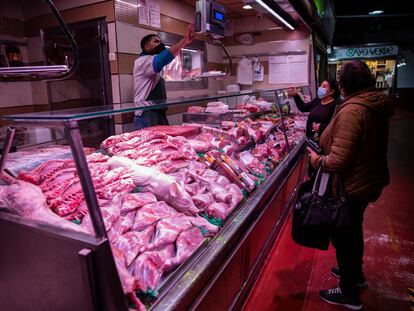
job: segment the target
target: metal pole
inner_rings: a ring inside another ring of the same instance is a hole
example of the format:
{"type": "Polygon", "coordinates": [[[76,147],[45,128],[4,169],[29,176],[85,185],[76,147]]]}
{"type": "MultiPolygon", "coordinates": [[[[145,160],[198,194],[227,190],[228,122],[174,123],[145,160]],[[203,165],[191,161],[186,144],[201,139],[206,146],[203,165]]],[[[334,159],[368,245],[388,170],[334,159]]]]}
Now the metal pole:
{"type": "Polygon", "coordinates": [[[291,152],[286,132],[286,130],[284,122],[284,118],[282,113],[282,109],[277,92],[276,90],[275,93],[275,94],[278,107],[281,118],[281,120],[282,128],[285,140],[286,146],[286,148],[288,152],[289,153],[291,152]]]}
{"type": "Polygon", "coordinates": [[[0,162],[0,176],[2,176],[10,149],[12,144],[15,132],[15,128],[9,127],[8,126],[6,136],[5,143],[4,143],[1,157],[0,162]]]}
{"type": "Polygon", "coordinates": [[[102,239],[107,238],[107,234],[100,210],[95,191],[85,155],[83,149],[82,139],[79,130],[77,121],[68,121],[65,128],[66,135],[69,142],[77,169],[77,172],[80,180],[87,205],[96,236],[102,239]]]}

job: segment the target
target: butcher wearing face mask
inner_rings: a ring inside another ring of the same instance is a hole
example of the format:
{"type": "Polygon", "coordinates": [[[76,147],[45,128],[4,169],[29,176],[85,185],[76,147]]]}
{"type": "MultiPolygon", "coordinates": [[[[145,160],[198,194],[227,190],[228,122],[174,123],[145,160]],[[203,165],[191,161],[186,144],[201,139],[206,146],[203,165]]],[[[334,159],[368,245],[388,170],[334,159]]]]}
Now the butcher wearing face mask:
{"type": "MultiPolygon", "coordinates": [[[[194,25],[189,25],[185,37],[177,43],[168,49],[164,45],[159,37],[155,34],[151,34],[144,37],[141,41],[141,47],[142,51],[138,58],[135,60],[133,73],[134,75],[134,104],[139,107],[144,106],[155,105],[157,100],[163,100],[167,98],[166,91],[165,82],[160,73],[164,66],[168,65],[179,54],[181,49],[192,42],[195,36],[194,25]],[[144,102],[146,101],[155,101],[153,102],[144,102]]],[[[134,124],[136,129],[140,129],[156,125],[168,125],[168,121],[166,115],[167,108],[154,108],[152,109],[139,110],[135,112],[134,124]]]]}
{"type": "Polygon", "coordinates": [[[336,107],[341,103],[339,87],[337,81],[334,79],[330,79],[322,82],[322,83],[317,92],[317,97],[309,102],[305,103],[299,95],[295,87],[290,88],[288,92],[290,96],[293,96],[297,107],[301,112],[309,112],[306,128],[306,136],[311,139],[318,142],[320,137],[334,115],[336,107]]]}

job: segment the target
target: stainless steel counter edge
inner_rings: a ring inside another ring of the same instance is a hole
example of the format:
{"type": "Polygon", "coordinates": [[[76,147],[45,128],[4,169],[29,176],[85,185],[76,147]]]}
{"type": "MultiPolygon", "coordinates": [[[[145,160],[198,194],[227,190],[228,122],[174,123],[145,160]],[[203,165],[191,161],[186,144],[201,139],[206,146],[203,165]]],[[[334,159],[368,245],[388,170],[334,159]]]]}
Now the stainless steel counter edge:
{"type": "Polygon", "coordinates": [[[266,200],[266,195],[272,188],[282,186],[285,181],[289,176],[288,174],[296,165],[304,150],[305,143],[304,138],[279,165],[262,186],[241,206],[237,210],[233,217],[228,220],[218,235],[214,237],[206,247],[185,263],[175,272],[171,275],[166,283],[161,290],[157,301],[150,310],[170,310],[181,309],[192,302],[188,301],[189,294],[195,298],[201,289],[209,282],[210,278],[214,275],[231,251],[233,247],[237,245],[240,239],[249,229],[251,225],[257,217],[266,200]]]}

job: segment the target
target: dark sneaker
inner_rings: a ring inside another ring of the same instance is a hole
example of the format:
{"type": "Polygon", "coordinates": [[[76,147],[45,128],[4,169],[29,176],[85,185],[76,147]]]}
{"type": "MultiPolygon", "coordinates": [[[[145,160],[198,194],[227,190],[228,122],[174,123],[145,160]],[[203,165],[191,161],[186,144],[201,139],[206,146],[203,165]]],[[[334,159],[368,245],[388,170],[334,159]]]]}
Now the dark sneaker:
{"type": "MultiPolygon", "coordinates": [[[[364,288],[368,287],[368,284],[364,276],[363,275],[360,279],[359,281],[358,279],[357,286],[360,288],[364,288]]],[[[338,267],[332,267],[331,270],[331,274],[335,277],[339,279],[341,278],[341,276],[340,271],[338,267]]]]}
{"type": "Polygon", "coordinates": [[[321,290],[319,293],[321,299],[329,304],[338,305],[345,307],[352,310],[362,310],[363,306],[361,301],[357,298],[349,298],[344,295],[339,287],[334,288],[325,290],[321,290]]]}

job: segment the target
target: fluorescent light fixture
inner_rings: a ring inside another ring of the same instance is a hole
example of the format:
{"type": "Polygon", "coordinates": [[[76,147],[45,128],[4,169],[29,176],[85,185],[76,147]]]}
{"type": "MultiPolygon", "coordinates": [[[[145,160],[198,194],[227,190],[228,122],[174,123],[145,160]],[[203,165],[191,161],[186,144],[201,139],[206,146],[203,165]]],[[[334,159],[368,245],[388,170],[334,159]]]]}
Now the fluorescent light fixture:
{"type": "Polygon", "coordinates": [[[137,8],[141,6],[140,4],[134,4],[126,1],[120,0],[116,0],[117,2],[125,4],[131,6],[135,8],[137,8]]]}
{"type": "Polygon", "coordinates": [[[368,13],[370,15],[377,15],[382,14],[385,12],[382,10],[375,10],[368,13]]]}
{"type": "Polygon", "coordinates": [[[200,52],[200,51],[192,49],[186,48],[185,48],[180,49],[184,51],[195,52],[200,52]]]}
{"type": "MultiPolygon", "coordinates": [[[[180,50],[184,51],[193,52],[201,52],[201,51],[193,49],[187,48],[183,48],[180,50]]],[[[169,45],[165,45],[166,48],[171,48],[171,46],[169,45]]]]}
{"type": "Polygon", "coordinates": [[[256,2],[262,6],[265,9],[272,15],[275,17],[285,25],[291,30],[292,30],[296,29],[291,25],[284,19],[271,8],[265,3],[261,0],[255,0],[255,2],[256,2]]]}
{"type": "Polygon", "coordinates": [[[242,8],[246,10],[251,10],[252,8],[252,6],[248,4],[247,4],[242,7],[242,8]]]}

